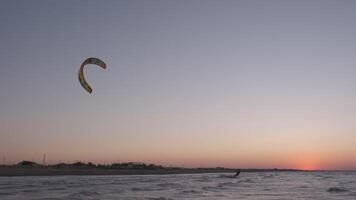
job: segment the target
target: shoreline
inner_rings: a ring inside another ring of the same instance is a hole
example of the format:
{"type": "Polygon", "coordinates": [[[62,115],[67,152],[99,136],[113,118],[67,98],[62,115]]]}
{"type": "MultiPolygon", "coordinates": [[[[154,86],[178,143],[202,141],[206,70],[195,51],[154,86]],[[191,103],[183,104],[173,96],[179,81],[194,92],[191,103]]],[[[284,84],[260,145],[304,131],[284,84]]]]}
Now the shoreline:
{"type": "MultiPolygon", "coordinates": [[[[171,169],[167,168],[163,169],[112,169],[90,168],[62,168],[42,167],[24,168],[4,167],[0,167],[0,177],[8,177],[31,176],[72,176],[76,175],[80,176],[95,175],[156,175],[179,174],[190,174],[213,173],[235,173],[237,169],[223,169],[205,168],[189,169],[191,168],[171,169]]],[[[242,169],[239,171],[244,172],[299,172],[303,170],[281,169],[242,169]]]]}
{"type": "Polygon", "coordinates": [[[155,175],[178,174],[189,174],[212,173],[232,173],[236,171],[230,170],[225,170],[203,169],[162,169],[158,170],[138,169],[96,169],[98,168],[92,169],[66,169],[44,168],[0,168],[0,177],[5,177],[28,176],[69,176],[76,175],[80,176],[95,175],[155,175]]]}

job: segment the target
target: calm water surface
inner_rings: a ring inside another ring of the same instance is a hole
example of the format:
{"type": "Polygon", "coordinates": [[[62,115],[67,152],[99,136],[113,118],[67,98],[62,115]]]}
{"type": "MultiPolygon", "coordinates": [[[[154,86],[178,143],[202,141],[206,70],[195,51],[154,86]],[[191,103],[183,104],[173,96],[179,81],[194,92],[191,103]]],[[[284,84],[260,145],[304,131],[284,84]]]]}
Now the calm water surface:
{"type": "Polygon", "coordinates": [[[230,178],[225,174],[205,174],[183,175],[152,175],[118,176],[66,176],[44,177],[0,177],[0,200],[84,200],[143,199],[159,200],[176,199],[251,199],[255,200],[262,199],[299,199],[310,199],[323,200],[327,199],[356,200],[356,172],[258,172],[256,173],[241,173],[238,178],[230,178]]]}

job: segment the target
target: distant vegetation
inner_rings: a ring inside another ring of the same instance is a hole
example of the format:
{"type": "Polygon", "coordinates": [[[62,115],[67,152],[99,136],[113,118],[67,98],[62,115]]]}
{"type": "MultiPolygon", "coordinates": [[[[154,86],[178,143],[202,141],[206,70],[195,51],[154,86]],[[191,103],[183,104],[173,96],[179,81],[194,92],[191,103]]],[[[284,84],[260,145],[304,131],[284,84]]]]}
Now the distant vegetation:
{"type": "Polygon", "coordinates": [[[66,163],[61,163],[50,165],[42,165],[35,162],[29,161],[22,161],[15,165],[12,165],[12,167],[42,167],[63,168],[93,168],[114,169],[147,169],[151,170],[160,169],[164,169],[164,167],[160,165],[151,164],[147,164],[139,162],[135,162],[115,163],[107,165],[99,164],[95,164],[91,162],[86,163],[84,162],[76,162],[68,164],[66,163]]]}
{"type": "Polygon", "coordinates": [[[288,171],[299,171],[301,170],[287,169],[242,169],[218,167],[202,168],[193,168],[171,167],[164,167],[160,165],[152,164],[147,164],[140,162],[130,162],[106,164],[96,164],[89,162],[79,162],[81,161],[70,163],[60,163],[48,165],[42,165],[32,161],[27,161],[25,160],[13,165],[0,165],[0,176],[36,176],[69,175],[129,175],[152,174],[182,174],[205,173],[236,173],[236,171],[243,172],[288,171]]]}
{"type": "Polygon", "coordinates": [[[78,170],[89,170],[104,169],[108,169],[109,172],[111,170],[128,171],[126,170],[133,171],[137,170],[142,171],[172,171],[179,172],[184,171],[195,172],[197,171],[202,172],[206,171],[213,172],[234,172],[237,170],[243,172],[272,171],[302,171],[304,170],[290,169],[280,169],[276,168],[268,169],[251,168],[243,169],[219,167],[195,168],[173,167],[164,167],[160,165],[152,164],[146,164],[142,162],[129,162],[106,164],[95,164],[91,162],[83,162],[79,161],[71,163],[61,163],[46,165],[41,164],[31,161],[27,161],[25,160],[13,165],[0,165],[2,169],[6,168],[29,169],[38,169],[69,170],[73,169],[78,170]]]}

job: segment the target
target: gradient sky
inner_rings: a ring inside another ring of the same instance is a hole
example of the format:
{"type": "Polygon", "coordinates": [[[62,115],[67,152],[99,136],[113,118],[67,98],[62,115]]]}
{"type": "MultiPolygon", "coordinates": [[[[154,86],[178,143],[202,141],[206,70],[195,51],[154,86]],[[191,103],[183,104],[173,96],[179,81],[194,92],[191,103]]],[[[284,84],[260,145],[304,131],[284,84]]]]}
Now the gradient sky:
{"type": "Polygon", "coordinates": [[[17,162],[24,159],[40,161],[45,151],[49,162],[82,160],[95,162],[138,161],[193,167],[203,166],[248,167],[267,167],[311,169],[356,169],[356,1],[231,1],[154,1],[28,1],[0,1],[0,156],[5,156],[8,163],[17,162]],[[100,58],[108,64],[106,71],[90,65],[86,71],[87,80],[95,90],[91,96],[81,87],[77,79],[77,72],[82,61],[91,56],[100,58]]]}

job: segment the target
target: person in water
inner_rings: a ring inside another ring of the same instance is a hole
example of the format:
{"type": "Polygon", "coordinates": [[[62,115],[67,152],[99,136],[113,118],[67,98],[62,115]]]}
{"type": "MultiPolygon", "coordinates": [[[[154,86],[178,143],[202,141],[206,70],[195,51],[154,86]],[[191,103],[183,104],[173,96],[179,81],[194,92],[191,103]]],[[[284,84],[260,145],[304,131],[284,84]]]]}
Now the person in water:
{"type": "Polygon", "coordinates": [[[239,169],[233,177],[235,177],[239,176],[240,172],[240,171],[239,169]]]}

